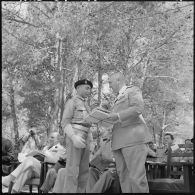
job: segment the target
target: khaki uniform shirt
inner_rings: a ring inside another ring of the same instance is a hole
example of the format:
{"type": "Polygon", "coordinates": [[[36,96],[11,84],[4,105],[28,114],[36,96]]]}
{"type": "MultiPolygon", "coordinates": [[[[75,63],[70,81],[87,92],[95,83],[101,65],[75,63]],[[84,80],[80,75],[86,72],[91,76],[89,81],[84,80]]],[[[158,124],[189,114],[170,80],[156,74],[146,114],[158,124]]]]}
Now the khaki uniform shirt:
{"type": "MultiPolygon", "coordinates": [[[[73,98],[69,99],[67,103],[66,104],[63,115],[62,124],[62,128],[64,129],[67,124],[78,124],[86,126],[90,126],[90,124],[86,123],[84,120],[85,117],[89,114],[90,110],[90,108],[85,99],[78,95],[75,95],[73,98]]],[[[90,131],[88,133],[88,138],[91,142],[92,138],[92,135],[90,131]]]]}

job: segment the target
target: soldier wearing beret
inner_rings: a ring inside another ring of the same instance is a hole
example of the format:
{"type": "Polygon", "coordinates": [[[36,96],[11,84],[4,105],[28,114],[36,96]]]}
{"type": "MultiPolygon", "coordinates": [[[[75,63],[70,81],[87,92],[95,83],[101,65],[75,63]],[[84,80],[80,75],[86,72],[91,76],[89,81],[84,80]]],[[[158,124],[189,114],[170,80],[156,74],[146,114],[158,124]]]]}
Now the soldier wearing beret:
{"type": "Polygon", "coordinates": [[[116,166],[120,181],[122,193],[148,193],[149,191],[148,184],[146,176],[145,165],[146,158],[148,151],[147,143],[151,141],[152,137],[148,129],[142,116],[142,113],[144,108],[144,104],[141,91],[138,87],[134,86],[125,86],[125,78],[122,73],[113,73],[109,78],[109,85],[113,92],[117,94],[112,110],[112,114],[109,114],[110,122],[113,122],[114,124],[112,131],[112,148],[114,156],[116,162],[116,166]]]}
{"type": "Polygon", "coordinates": [[[64,111],[63,116],[62,123],[62,127],[66,135],[67,153],[66,171],[64,187],[63,188],[63,193],[84,193],[86,188],[87,181],[89,173],[89,157],[90,153],[89,144],[92,139],[92,135],[90,131],[90,125],[84,121],[85,116],[91,111],[87,103],[86,98],[90,96],[91,90],[93,86],[91,82],[85,79],[84,80],[80,80],[76,82],[74,86],[77,92],[77,94],[67,101],[64,111]]]}

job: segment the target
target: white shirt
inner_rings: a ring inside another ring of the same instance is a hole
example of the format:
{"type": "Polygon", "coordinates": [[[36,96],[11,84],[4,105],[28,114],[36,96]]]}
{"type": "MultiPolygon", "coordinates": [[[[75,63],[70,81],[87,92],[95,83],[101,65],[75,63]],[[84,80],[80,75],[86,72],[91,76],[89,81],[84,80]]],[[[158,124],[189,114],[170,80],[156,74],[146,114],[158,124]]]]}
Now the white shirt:
{"type": "Polygon", "coordinates": [[[53,162],[55,163],[59,160],[60,156],[61,158],[65,158],[66,156],[66,149],[59,143],[55,145],[50,148],[49,150],[45,148],[45,150],[43,149],[44,152],[46,156],[45,161],[53,162]]]}

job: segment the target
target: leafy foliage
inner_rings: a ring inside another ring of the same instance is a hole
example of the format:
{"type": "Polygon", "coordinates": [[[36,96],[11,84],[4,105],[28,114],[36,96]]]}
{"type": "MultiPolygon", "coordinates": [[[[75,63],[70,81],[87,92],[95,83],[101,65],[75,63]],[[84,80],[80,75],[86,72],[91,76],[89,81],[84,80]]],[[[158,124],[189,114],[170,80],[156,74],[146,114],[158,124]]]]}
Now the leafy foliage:
{"type": "MultiPolygon", "coordinates": [[[[193,15],[192,2],[143,2],[38,2],[5,2],[2,8],[2,27],[3,37],[2,41],[3,49],[2,58],[4,71],[8,71],[16,88],[15,92],[24,100],[16,104],[16,114],[23,109],[28,109],[28,125],[42,126],[49,131],[52,125],[60,123],[66,94],[73,93],[73,82],[80,78],[87,78],[98,83],[94,89],[91,101],[92,106],[105,100],[111,102],[113,94],[103,94],[104,83],[102,76],[113,71],[121,71],[127,76],[127,84],[135,84],[142,88],[146,111],[144,115],[153,133],[162,134],[164,126],[166,130],[179,131],[180,118],[176,117],[178,112],[189,105],[192,100],[192,57],[193,15]]],[[[9,116],[4,98],[4,116],[9,116]]],[[[4,92],[8,91],[4,85],[4,92]]]]}

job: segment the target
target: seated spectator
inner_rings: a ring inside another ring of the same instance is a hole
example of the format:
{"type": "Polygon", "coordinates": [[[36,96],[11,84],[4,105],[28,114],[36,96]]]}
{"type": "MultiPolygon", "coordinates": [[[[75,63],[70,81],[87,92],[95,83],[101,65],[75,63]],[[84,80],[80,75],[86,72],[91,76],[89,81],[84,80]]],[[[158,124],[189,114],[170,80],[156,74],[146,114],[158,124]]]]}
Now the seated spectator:
{"type": "Polygon", "coordinates": [[[13,165],[11,164],[12,162],[17,161],[17,155],[18,154],[14,153],[14,148],[11,141],[10,140],[3,137],[2,138],[2,173],[4,176],[9,174],[11,169],[13,165]]]}
{"type": "Polygon", "coordinates": [[[178,145],[173,143],[174,141],[174,136],[170,133],[166,133],[164,136],[164,146],[166,150],[165,153],[167,153],[168,149],[168,145],[170,144],[172,151],[177,152],[175,151],[180,151],[179,146],[178,145]]]}
{"type": "Polygon", "coordinates": [[[156,149],[155,148],[153,142],[149,142],[148,145],[148,157],[157,157],[156,149]]]}
{"type": "Polygon", "coordinates": [[[36,129],[35,128],[31,128],[28,133],[23,136],[20,140],[21,143],[22,141],[23,146],[21,150],[18,154],[18,158],[19,162],[22,162],[25,158],[26,154],[27,154],[32,151],[37,150],[43,149],[42,148],[42,143],[40,143],[39,139],[36,133],[36,129]]]}
{"type": "MultiPolygon", "coordinates": [[[[25,184],[28,179],[33,178],[39,178],[40,176],[41,165],[40,161],[35,158],[31,156],[28,156],[12,173],[7,176],[2,178],[2,185],[8,187],[11,181],[12,182],[14,183],[12,190],[13,193],[16,193],[21,192],[21,191],[25,184]]],[[[60,135],[56,132],[54,132],[50,134],[49,140],[49,144],[47,146],[46,145],[42,151],[45,155],[45,158],[49,159],[47,160],[52,160],[53,162],[57,162],[58,159],[59,161],[59,157],[63,157],[65,152],[65,148],[64,148],[60,145],[56,144],[59,142],[58,139],[58,135],[60,135]]]]}
{"type": "MultiPolygon", "coordinates": [[[[192,146],[193,142],[192,144],[191,139],[186,139],[185,142],[185,148],[184,152],[187,153],[192,153],[193,151],[193,147],[192,146]]],[[[181,161],[186,162],[193,162],[193,156],[188,156],[190,157],[185,157],[181,158],[181,161]]]]}
{"type": "MultiPolygon", "coordinates": [[[[40,189],[43,193],[48,193],[53,187],[55,183],[59,169],[64,168],[66,164],[66,156],[65,154],[64,158],[60,158],[56,164],[55,163],[54,167],[50,168],[47,173],[46,177],[43,184],[42,185],[40,189]]],[[[65,145],[64,136],[60,136],[59,140],[61,145],[65,147],[66,147],[65,145]]]]}
{"type": "MultiPolygon", "coordinates": [[[[166,149],[165,152],[166,156],[168,153],[168,145],[170,144],[172,152],[182,152],[179,147],[178,145],[173,143],[174,139],[174,136],[170,133],[166,133],[164,137],[164,144],[166,149]]],[[[178,162],[180,161],[180,157],[172,157],[171,160],[173,162],[178,162]]],[[[182,169],[181,167],[173,167],[173,171],[178,171],[182,169]]],[[[176,175],[174,176],[170,176],[175,179],[179,179],[180,177],[180,175],[176,175]]],[[[165,161],[167,162],[167,155],[165,161]]]]}
{"type": "Polygon", "coordinates": [[[188,147],[192,145],[191,139],[186,139],[185,142],[185,152],[192,152],[192,148],[190,147],[188,147]]]}
{"type": "Polygon", "coordinates": [[[156,144],[155,145],[152,141],[148,143],[149,148],[155,152],[156,152],[157,147],[156,144]]]}
{"type": "Polygon", "coordinates": [[[105,139],[104,137],[104,140],[100,148],[95,154],[93,158],[90,162],[89,176],[87,185],[86,189],[86,193],[102,193],[106,192],[115,193],[121,192],[120,187],[120,185],[118,177],[116,170],[115,164],[111,149],[111,144],[110,139],[105,139]]]}

